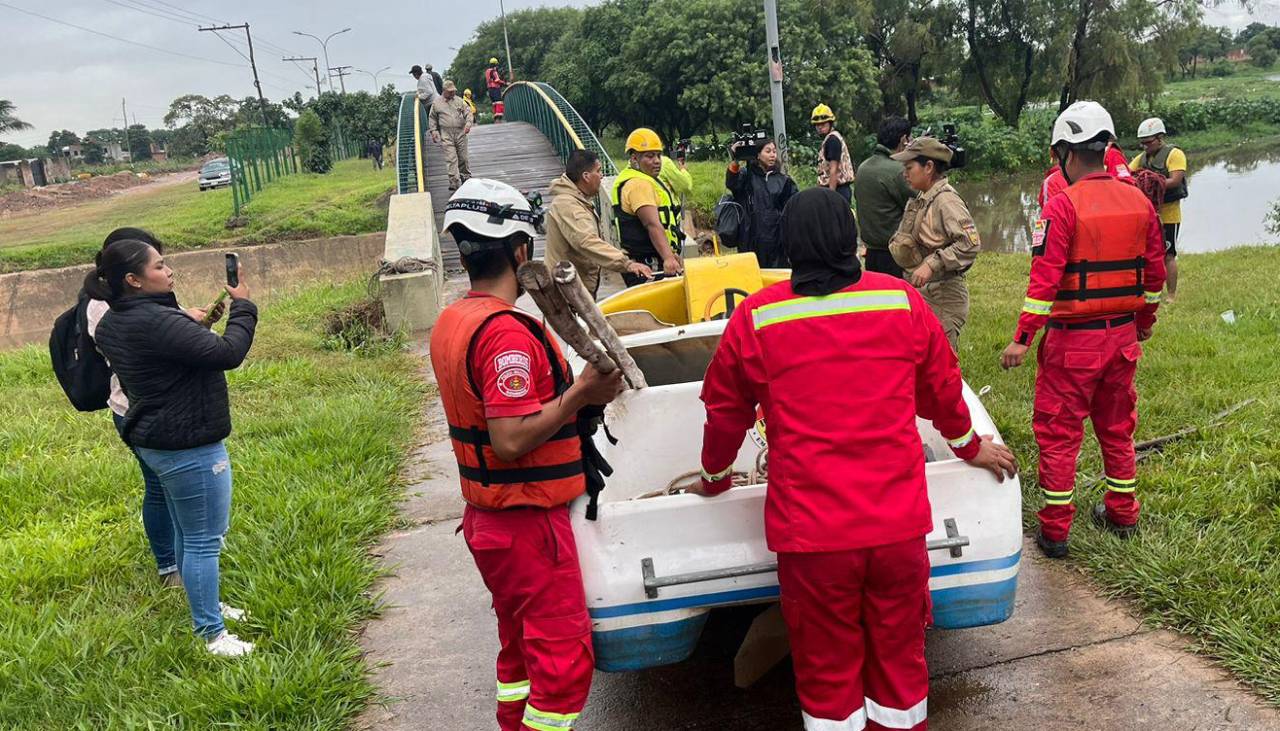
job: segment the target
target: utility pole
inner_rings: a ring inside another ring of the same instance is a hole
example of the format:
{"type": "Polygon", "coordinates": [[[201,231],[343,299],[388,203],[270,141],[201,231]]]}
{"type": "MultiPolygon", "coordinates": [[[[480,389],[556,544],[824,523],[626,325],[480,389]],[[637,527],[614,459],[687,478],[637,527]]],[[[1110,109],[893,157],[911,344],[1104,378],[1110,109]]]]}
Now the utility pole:
{"type": "Polygon", "coordinates": [[[507,80],[509,84],[514,81],[514,75],[510,48],[507,30],[507,25],[503,0],[499,0],[503,28],[504,40],[504,45],[506,52],[506,57],[508,65],[508,75],[507,80]]]}
{"type": "Polygon", "coordinates": [[[341,93],[345,95],[345,76],[351,75],[350,69],[353,67],[346,65],[345,66],[331,67],[329,70],[333,76],[337,76],[340,79],[341,93]]]}
{"type": "Polygon", "coordinates": [[[132,160],[132,155],[129,140],[129,130],[128,117],[126,105],[126,100],[122,97],[122,109],[125,145],[124,153],[128,155],[131,162],[132,160]]]}
{"type": "Polygon", "coordinates": [[[317,88],[317,94],[318,96],[323,93],[319,76],[318,75],[317,57],[285,57],[281,60],[285,62],[304,61],[311,61],[313,66],[313,71],[317,88]]]}
{"type": "Polygon", "coordinates": [[[786,134],[783,98],[783,68],[780,53],[776,0],[764,0],[764,5],[767,47],[767,61],[770,77],[770,95],[771,99],[774,137],[779,150],[781,163],[785,166],[788,161],[789,143],[786,134]]]}
{"type": "Polygon", "coordinates": [[[244,30],[248,44],[249,58],[254,79],[254,83],[260,103],[260,107],[264,125],[267,129],[271,126],[268,117],[267,106],[257,71],[249,24],[247,22],[237,25],[228,25],[205,27],[199,27],[198,30],[202,32],[215,32],[225,30],[244,30]]]}

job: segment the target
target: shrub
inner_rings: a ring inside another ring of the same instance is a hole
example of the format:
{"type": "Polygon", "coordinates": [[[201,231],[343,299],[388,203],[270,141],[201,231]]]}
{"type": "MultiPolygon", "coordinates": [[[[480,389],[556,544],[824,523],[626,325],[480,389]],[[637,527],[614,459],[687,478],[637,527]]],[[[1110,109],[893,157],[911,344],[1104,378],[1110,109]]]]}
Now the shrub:
{"type": "Polygon", "coordinates": [[[295,124],[294,145],[305,169],[310,172],[321,174],[327,173],[333,167],[329,151],[328,133],[318,115],[313,110],[309,109],[300,116],[295,124]]]}
{"type": "Polygon", "coordinates": [[[1224,60],[1218,60],[1209,70],[1209,74],[1214,77],[1227,77],[1233,75],[1236,69],[1234,63],[1224,60]]]}

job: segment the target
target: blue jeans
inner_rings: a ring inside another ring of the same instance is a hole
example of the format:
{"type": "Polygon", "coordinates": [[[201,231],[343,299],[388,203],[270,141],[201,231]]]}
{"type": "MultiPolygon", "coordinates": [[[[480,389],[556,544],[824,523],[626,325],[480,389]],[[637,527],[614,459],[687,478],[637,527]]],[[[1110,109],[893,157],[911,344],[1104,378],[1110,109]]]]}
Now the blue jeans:
{"type": "MultiPolygon", "coordinates": [[[[130,447],[139,465],[142,474],[144,486],[144,496],[142,506],[142,519],[145,532],[160,575],[165,576],[178,570],[174,546],[175,534],[174,527],[159,479],[149,466],[139,457],[137,450],[130,447]]],[[[124,419],[112,412],[113,421],[118,432],[122,430],[124,419]]]]}
{"type": "Polygon", "coordinates": [[[219,606],[219,555],[228,526],[232,486],[232,472],[227,452],[222,441],[213,444],[182,450],[137,449],[140,456],[160,479],[175,529],[175,548],[196,634],[207,640],[213,639],[225,629],[219,606]]]}

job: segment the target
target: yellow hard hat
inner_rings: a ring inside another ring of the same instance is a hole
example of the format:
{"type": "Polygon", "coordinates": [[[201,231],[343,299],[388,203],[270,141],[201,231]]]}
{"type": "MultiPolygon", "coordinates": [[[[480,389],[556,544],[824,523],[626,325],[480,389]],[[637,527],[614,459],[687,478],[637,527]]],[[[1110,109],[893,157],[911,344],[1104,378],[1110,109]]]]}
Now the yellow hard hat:
{"type": "Polygon", "coordinates": [[[472,91],[469,87],[464,90],[464,97],[468,97],[472,96],[472,91]]]}
{"type": "Polygon", "coordinates": [[[494,65],[498,64],[499,62],[498,58],[494,57],[489,58],[489,64],[494,65]]]}
{"type": "Polygon", "coordinates": [[[656,132],[651,129],[642,127],[636,129],[630,133],[626,140],[625,146],[627,154],[649,152],[654,151],[661,152],[663,148],[662,141],[656,132]]]}
{"type": "Polygon", "coordinates": [[[836,119],[835,114],[829,106],[825,104],[818,104],[813,110],[811,114],[811,124],[817,124],[827,122],[834,122],[836,119]]]}

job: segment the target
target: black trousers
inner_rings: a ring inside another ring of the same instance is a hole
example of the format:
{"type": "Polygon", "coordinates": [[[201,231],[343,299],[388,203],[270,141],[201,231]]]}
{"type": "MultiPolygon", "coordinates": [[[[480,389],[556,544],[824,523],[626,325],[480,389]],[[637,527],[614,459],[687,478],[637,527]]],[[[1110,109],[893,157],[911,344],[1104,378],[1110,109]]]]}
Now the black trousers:
{"type": "Polygon", "coordinates": [[[865,257],[865,270],[887,274],[899,278],[904,278],[904,272],[897,264],[888,250],[867,247],[865,257]]]}

